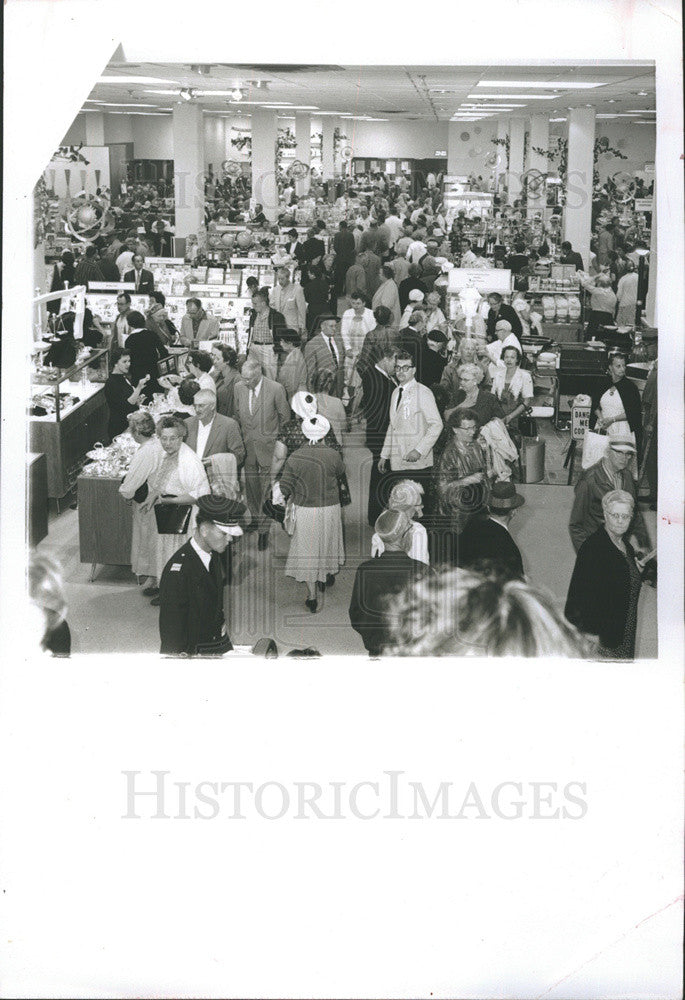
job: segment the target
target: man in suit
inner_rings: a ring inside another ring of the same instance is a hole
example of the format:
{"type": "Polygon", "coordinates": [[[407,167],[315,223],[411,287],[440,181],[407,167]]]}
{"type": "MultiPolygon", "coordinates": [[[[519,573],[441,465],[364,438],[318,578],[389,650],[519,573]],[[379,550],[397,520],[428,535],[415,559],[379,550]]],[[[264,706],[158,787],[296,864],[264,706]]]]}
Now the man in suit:
{"type": "Polygon", "coordinates": [[[510,305],[503,302],[502,294],[497,293],[492,293],[488,295],[488,300],[490,307],[486,322],[486,329],[489,340],[494,340],[496,325],[498,321],[504,320],[510,323],[512,331],[520,341],[523,333],[521,321],[515,309],[510,305]]]}
{"type": "Polygon", "coordinates": [[[189,417],[186,421],[187,433],[186,444],[203,460],[218,454],[230,453],[235,456],[237,467],[241,466],[245,459],[245,448],[237,421],[232,418],[217,413],[217,396],[209,390],[202,390],[194,395],[193,404],[197,415],[189,417]]]}
{"type": "Polygon", "coordinates": [[[401,318],[401,314],[398,289],[394,279],[394,273],[392,268],[388,263],[382,266],[381,277],[381,282],[372,298],[372,309],[375,311],[380,306],[384,306],[389,309],[392,315],[392,324],[395,328],[399,329],[401,318]]]}
{"type": "Polygon", "coordinates": [[[165,566],[161,577],[159,601],[160,610],[159,625],[162,654],[181,656],[206,655],[219,655],[233,649],[225,622],[223,593],[224,583],[220,554],[226,551],[232,537],[242,534],[239,521],[245,510],[244,505],[235,501],[209,495],[199,498],[195,532],[191,539],[176,552],[165,566]]]}
{"type": "Polygon", "coordinates": [[[447,336],[440,330],[431,330],[426,333],[422,340],[422,346],[418,377],[423,384],[430,387],[441,381],[444,369],[447,363],[447,358],[442,354],[447,342],[447,336]]]}
{"type": "Polygon", "coordinates": [[[421,577],[431,572],[426,565],[409,557],[408,552],[411,545],[412,524],[405,512],[387,510],[380,514],[375,524],[375,530],[384,544],[384,551],[379,557],[370,559],[360,564],[357,569],[349,609],[350,622],[353,629],[359,633],[366,649],[372,657],[380,655],[389,639],[389,633],[386,609],[388,598],[412,584],[421,577]]]}
{"type": "Polygon", "coordinates": [[[271,466],[276,440],[281,428],[290,418],[290,409],[284,388],[276,382],[263,376],[261,365],[248,357],[242,368],[242,382],[236,383],[234,394],[234,412],[241,429],[246,450],[245,475],[246,498],[252,517],[252,524],[259,533],[259,551],[267,548],[271,521],[262,512],[262,506],[270,481],[271,466]]]}
{"type": "Polygon", "coordinates": [[[304,351],[304,357],[307,368],[308,387],[309,391],[314,391],[316,374],[323,369],[330,370],[335,377],[331,394],[341,398],[343,394],[345,371],[345,346],[338,329],[338,321],[331,315],[325,315],[320,318],[320,331],[306,345],[304,351]]]}
{"type": "Polygon", "coordinates": [[[459,538],[458,561],[460,567],[487,572],[494,571],[510,580],[525,580],[522,555],[510,533],[510,525],[516,510],[524,504],[524,498],[516,492],[515,486],[510,482],[497,482],[493,484],[487,507],[469,519],[459,538]]]}
{"type": "Polygon", "coordinates": [[[152,239],[155,256],[160,257],[172,257],[172,234],[166,230],[165,223],[161,220],[157,220],[153,225],[153,235],[152,239]]]}
{"type": "Polygon", "coordinates": [[[123,281],[129,283],[134,283],[135,287],[135,292],[139,294],[151,294],[154,289],[154,278],[152,272],[144,268],[144,257],[140,254],[136,253],[133,257],[133,269],[125,273],[123,281]]]}
{"type": "Polygon", "coordinates": [[[390,415],[388,428],[378,464],[379,472],[389,481],[383,485],[389,487],[390,481],[399,478],[411,478],[422,484],[425,492],[424,513],[428,515],[432,506],[431,479],[433,467],[433,448],[444,426],[431,390],[416,381],[416,362],[409,352],[401,351],[396,355],[395,376],[399,386],[393,392],[390,405],[390,415]]]}
{"type": "Polygon", "coordinates": [[[74,272],[73,282],[75,286],[85,285],[88,290],[90,282],[103,282],[104,278],[98,262],[98,252],[96,246],[90,245],[86,247],[84,256],[76,266],[74,272]]]}
{"type": "Polygon", "coordinates": [[[286,327],[297,332],[302,336],[306,333],[307,305],[301,285],[293,283],[290,279],[290,269],[286,265],[277,271],[277,281],[270,295],[270,307],[283,316],[286,327]]]}
{"type": "Polygon", "coordinates": [[[382,350],[382,356],[373,366],[364,368],[361,373],[363,391],[362,406],[366,422],[366,447],[371,451],[372,459],[370,474],[368,506],[368,523],[373,527],[383,508],[379,493],[379,484],[382,478],[378,466],[389,423],[391,396],[397,384],[394,378],[396,349],[389,339],[382,350]]]}
{"type": "Polygon", "coordinates": [[[356,246],[355,241],[346,221],[340,221],[339,226],[339,231],[333,238],[333,250],[335,254],[334,275],[334,295],[339,298],[343,293],[345,285],[345,277],[350,267],[354,264],[356,255],[356,246]]]}
{"type": "Polygon", "coordinates": [[[220,330],[218,318],[207,314],[202,305],[201,300],[189,297],[186,301],[186,313],[181,319],[180,341],[185,346],[194,347],[202,340],[218,340],[220,330]]]}
{"type": "Polygon", "coordinates": [[[277,373],[277,360],[274,348],[275,342],[274,331],[287,326],[283,314],[270,307],[268,291],[259,289],[252,294],[253,308],[250,315],[247,348],[247,354],[249,358],[257,362],[270,380],[275,381],[277,373]]]}
{"type": "Polygon", "coordinates": [[[302,259],[300,264],[301,270],[301,284],[304,286],[310,279],[310,269],[322,261],[326,251],[325,243],[319,238],[317,229],[314,227],[309,230],[307,238],[302,245],[302,259]]]}

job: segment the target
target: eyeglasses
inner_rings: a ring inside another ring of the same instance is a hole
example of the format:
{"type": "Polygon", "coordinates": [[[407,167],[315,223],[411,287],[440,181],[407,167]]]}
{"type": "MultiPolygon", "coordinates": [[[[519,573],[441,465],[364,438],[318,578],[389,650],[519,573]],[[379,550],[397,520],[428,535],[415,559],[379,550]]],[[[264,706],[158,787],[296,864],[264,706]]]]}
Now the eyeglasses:
{"type": "Polygon", "coordinates": [[[628,522],[632,519],[632,514],[618,514],[607,510],[606,515],[614,520],[624,522],[628,522]]]}
{"type": "Polygon", "coordinates": [[[396,365],[396,372],[408,372],[414,369],[415,366],[411,365],[396,365]]]}

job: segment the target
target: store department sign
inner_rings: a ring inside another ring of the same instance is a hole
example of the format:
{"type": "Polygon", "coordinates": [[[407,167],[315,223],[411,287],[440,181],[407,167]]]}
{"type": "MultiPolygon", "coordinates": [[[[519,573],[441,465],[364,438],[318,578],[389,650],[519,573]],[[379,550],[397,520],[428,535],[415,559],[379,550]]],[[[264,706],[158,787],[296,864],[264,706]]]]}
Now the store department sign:
{"type": "Polygon", "coordinates": [[[653,212],[653,199],[651,198],[634,199],[634,212],[653,212]]]}
{"type": "Polygon", "coordinates": [[[510,295],[512,284],[511,271],[507,269],[486,269],[454,268],[448,272],[448,291],[453,294],[469,287],[473,287],[482,294],[486,295],[493,292],[498,292],[503,295],[510,295]]]}

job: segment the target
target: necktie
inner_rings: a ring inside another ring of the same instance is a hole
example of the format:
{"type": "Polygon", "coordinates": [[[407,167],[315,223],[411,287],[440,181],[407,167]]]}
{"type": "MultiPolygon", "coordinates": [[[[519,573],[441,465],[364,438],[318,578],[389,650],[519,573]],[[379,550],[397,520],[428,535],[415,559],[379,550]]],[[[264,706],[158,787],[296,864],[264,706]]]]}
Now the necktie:
{"type": "Polygon", "coordinates": [[[248,402],[250,415],[253,413],[254,405],[254,390],[250,388],[249,393],[249,400],[248,402]]]}
{"type": "Polygon", "coordinates": [[[401,385],[399,388],[397,400],[396,405],[396,413],[399,408],[401,403],[401,401],[403,392],[403,388],[401,385]]]}
{"type": "Polygon", "coordinates": [[[333,339],[333,337],[329,337],[329,344],[330,348],[334,361],[336,369],[339,365],[339,361],[337,349],[333,339]]]}
{"type": "Polygon", "coordinates": [[[136,279],[135,283],[135,287],[136,291],[138,291],[140,282],[140,272],[136,271],[135,274],[136,279]]]}

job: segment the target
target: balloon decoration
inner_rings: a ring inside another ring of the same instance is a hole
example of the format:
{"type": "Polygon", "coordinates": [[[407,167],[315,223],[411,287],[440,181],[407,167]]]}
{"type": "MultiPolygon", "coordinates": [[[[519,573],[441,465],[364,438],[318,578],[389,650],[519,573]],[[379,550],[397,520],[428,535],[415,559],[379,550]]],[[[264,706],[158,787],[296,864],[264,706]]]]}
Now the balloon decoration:
{"type": "Polygon", "coordinates": [[[351,146],[348,145],[341,148],[340,154],[341,158],[345,161],[350,161],[353,156],[353,150],[351,146]]]}
{"type": "Polygon", "coordinates": [[[248,231],[242,231],[237,234],[236,241],[236,245],[242,250],[247,250],[252,247],[254,241],[253,234],[248,231]]]}
{"type": "Polygon", "coordinates": [[[235,234],[228,232],[221,234],[221,242],[223,246],[229,249],[233,248],[235,241],[235,234]]]}
{"type": "Polygon", "coordinates": [[[612,180],[616,187],[614,196],[616,201],[621,204],[629,203],[634,197],[636,185],[634,179],[627,173],[620,171],[613,175],[612,180]]]}
{"type": "Polygon", "coordinates": [[[522,179],[522,183],[526,185],[528,193],[533,194],[539,193],[544,186],[545,182],[545,175],[536,169],[533,168],[524,173],[522,179]]]}
{"type": "Polygon", "coordinates": [[[485,162],[487,166],[494,167],[500,164],[500,157],[498,153],[492,153],[487,157],[485,162]]]}
{"type": "Polygon", "coordinates": [[[222,168],[224,173],[230,177],[237,177],[241,175],[242,171],[241,165],[237,161],[229,160],[223,161],[222,168]]]}

